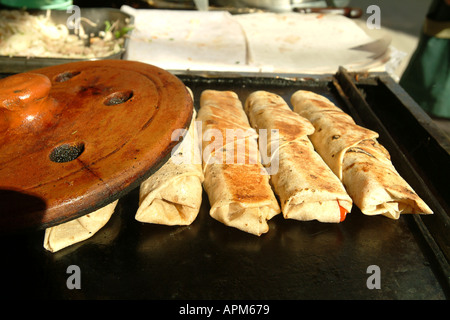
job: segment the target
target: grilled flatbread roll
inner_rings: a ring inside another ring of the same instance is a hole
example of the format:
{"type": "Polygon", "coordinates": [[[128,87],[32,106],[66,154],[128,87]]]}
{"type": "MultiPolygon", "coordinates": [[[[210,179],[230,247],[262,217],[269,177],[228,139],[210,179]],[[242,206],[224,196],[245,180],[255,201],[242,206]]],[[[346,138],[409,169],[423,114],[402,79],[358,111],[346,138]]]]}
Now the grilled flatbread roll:
{"type": "Polygon", "coordinates": [[[267,221],[281,212],[276,198],[269,183],[269,176],[260,162],[259,153],[257,147],[257,134],[250,126],[242,105],[236,93],[229,91],[222,91],[206,90],[201,94],[200,105],[197,119],[202,122],[203,152],[204,188],[207,193],[211,205],[210,216],[228,226],[259,236],[269,230],[267,221]]]}
{"type": "Polygon", "coordinates": [[[53,227],[47,228],[45,231],[43,247],[47,250],[54,253],[62,249],[85,240],[91,237],[102,228],[103,228],[110,219],[116,207],[118,200],[113,202],[91,213],[53,227]]]}
{"type": "Polygon", "coordinates": [[[266,129],[269,133],[273,130],[278,130],[279,142],[269,137],[267,145],[267,155],[278,156],[278,169],[271,174],[271,183],[280,200],[283,217],[302,221],[315,220],[323,222],[339,222],[344,220],[347,213],[351,211],[352,201],[341,182],[316,152],[308,137],[314,132],[314,128],[309,121],[291,110],[281,96],[265,91],[257,91],[250,94],[245,103],[245,109],[253,129],[266,129]],[[278,143],[277,155],[271,154],[274,150],[272,143],[278,143]]]}
{"type": "Polygon", "coordinates": [[[412,188],[398,173],[392,163],[388,151],[377,141],[378,133],[357,125],[351,116],[345,113],[326,98],[312,92],[300,90],[292,95],[291,100],[295,112],[310,120],[316,129],[310,138],[315,148],[332,170],[342,181],[347,191],[355,203],[365,215],[383,215],[393,219],[398,219],[401,213],[412,213],[431,214],[432,210],[427,205],[416,193],[412,188]]]}
{"type": "Polygon", "coordinates": [[[140,222],[167,225],[189,225],[196,219],[202,202],[202,185],[204,178],[202,168],[198,135],[195,123],[196,114],[194,109],[194,113],[189,128],[182,141],[174,151],[169,160],[159,169],[140,185],[139,206],[134,218],[140,222]]]}

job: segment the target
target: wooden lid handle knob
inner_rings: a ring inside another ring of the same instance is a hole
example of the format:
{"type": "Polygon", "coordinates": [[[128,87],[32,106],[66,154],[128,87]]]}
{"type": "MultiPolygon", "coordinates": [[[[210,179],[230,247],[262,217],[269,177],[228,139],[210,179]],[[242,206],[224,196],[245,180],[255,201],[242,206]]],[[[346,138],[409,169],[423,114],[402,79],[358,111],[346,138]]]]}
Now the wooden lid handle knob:
{"type": "Polygon", "coordinates": [[[48,96],[52,85],[48,77],[44,75],[35,73],[23,73],[7,77],[0,80],[0,111],[6,112],[4,119],[7,119],[9,128],[12,128],[23,125],[39,127],[39,125],[43,121],[38,121],[49,117],[51,113],[47,112],[48,106],[48,96]]]}

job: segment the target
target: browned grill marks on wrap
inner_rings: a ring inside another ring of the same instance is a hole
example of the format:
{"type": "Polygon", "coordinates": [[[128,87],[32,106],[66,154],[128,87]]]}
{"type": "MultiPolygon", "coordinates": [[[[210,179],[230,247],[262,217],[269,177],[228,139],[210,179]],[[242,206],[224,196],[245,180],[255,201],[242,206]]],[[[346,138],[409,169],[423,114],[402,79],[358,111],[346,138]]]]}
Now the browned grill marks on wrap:
{"type": "Polygon", "coordinates": [[[200,98],[200,107],[197,119],[202,121],[203,142],[202,146],[203,150],[213,151],[207,157],[215,161],[210,161],[203,156],[203,166],[205,174],[205,180],[204,184],[211,206],[210,215],[217,220],[225,224],[256,235],[261,235],[269,230],[267,221],[281,212],[279,205],[269,183],[269,177],[260,161],[258,146],[258,134],[250,125],[240,100],[236,93],[230,91],[204,90],[200,98]],[[207,143],[215,133],[208,130],[215,129],[222,134],[222,141],[211,146],[207,143]],[[205,138],[205,134],[210,137],[205,138]]]}
{"type": "Polygon", "coordinates": [[[271,195],[266,188],[261,188],[261,186],[265,181],[265,176],[261,173],[261,169],[259,165],[226,164],[225,163],[223,173],[226,180],[229,184],[230,190],[233,195],[233,200],[248,203],[257,203],[269,199],[271,195]]]}
{"type": "MultiPolygon", "coordinates": [[[[301,144],[297,143],[290,143],[285,146],[285,148],[289,148],[291,149],[289,153],[293,161],[303,165],[305,170],[309,171],[311,170],[310,165],[316,161],[313,157],[313,153],[305,152],[305,149],[308,148],[309,141],[303,140],[301,144]]],[[[339,190],[335,184],[331,184],[329,180],[324,178],[328,176],[326,172],[327,167],[314,166],[313,173],[310,173],[309,176],[314,182],[313,184],[317,186],[318,189],[326,190],[330,192],[330,193],[339,192],[339,190]]]]}

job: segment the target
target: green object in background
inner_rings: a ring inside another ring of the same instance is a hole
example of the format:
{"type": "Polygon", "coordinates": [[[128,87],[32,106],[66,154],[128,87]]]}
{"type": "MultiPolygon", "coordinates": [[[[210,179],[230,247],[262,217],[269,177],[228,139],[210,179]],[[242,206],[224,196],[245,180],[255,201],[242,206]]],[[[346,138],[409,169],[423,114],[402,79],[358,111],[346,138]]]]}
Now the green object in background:
{"type": "Polygon", "coordinates": [[[73,0],[16,0],[0,0],[0,4],[10,7],[18,8],[35,9],[44,9],[42,10],[51,9],[57,9],[64,10],[73,4],[73,0]]]}
{"type": "Polygon", "coordinates": [[[433,116],[445,118],[450,118],[450,6],[446,5],[443,0],[434,0],[426,18],[423,31],[420,36],[418,46],[400,80],[400,84],[417,103],[427,112],[433,116]]]}

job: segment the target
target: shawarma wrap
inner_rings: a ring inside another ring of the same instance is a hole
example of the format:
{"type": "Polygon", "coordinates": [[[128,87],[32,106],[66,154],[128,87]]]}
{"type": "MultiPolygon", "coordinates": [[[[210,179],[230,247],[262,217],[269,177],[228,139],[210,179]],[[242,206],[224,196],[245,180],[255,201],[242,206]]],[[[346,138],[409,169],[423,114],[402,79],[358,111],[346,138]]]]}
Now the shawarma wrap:
{"type": "Polygon", "coordinates": [[[110,219],[116,207],[118,200],[115,200],[109,204],[93,212],[80,217],[58,225],[50,227],[45,230],[43,247],[47,250],[53,253],[70,246],[88,239],[98,232],[102,228],[103,228],[110,219]]]}
{"type": "Polygon", "coordinates": [[[431,214],[432,210],[428,206],[399,174],[392,163],[388,152],[377,140],[379,134],[356,124],[352,117],[344,112],[325,97],[309,91],[299,90],[292,95],[291,102],[295,112],[308,119],[315,126],[315,132],[309,136],[315,148],[332,170],[341,180],[356,206],[366,215],[383,215],[393,219],[398,219],[401,213],[431,214]]]}
{"type": "Polygon", "coordinates": [[[210,216],[228,226],[259,236],[269,230],[268,221],[281,211],[276,198],[269,183],[269,176],[260,161],[257,145],[257,135],[250,125],[237,94],[231,91],[204,90],[201,95],[200,106],[197,118],[202,124],[202,151],[203,167],[205,178],[203,186],[208,195],[211,207],[210,216]]]}
{"type": "Polygon", "coordinates": [[[250,94],[245,103],[245,111],[249,118],[252,127],[259,130],[266,129],[269,135],[266,155],[271,155],[272,160],[267,164],[273,171],[271,175],[271,183],[280,200],[281,207],[284,217],[303,221],[316,220],[323,222],[340,222],[344,220],[347,213],[351,211],[352,201],[341,182],[316,152],[308,137],[314,132],[314,127],[309,121],[291,110],[283,98],[276,94],[264,91],[257,91],[250,94]],[[278,131],[278,141],[270,135],[273,129],[278,131]],[[278,161],[278,171],[273,168],[274,161],[278,161]],[[274,148],[273,143],[278,143],[278,148],[274,148]]]}
{"type": "Polygon", "coordinates": [[[195,124],[196,112],[194,111],[191,122],[187,132],[184,136],[182,142],[174,150],[168,161],[159,169],[140,185],[139,202],[139,207],[134,218],[140,222],[167,225],[190,225],[197,217],[202,201],[202,185],[204,178],[202,169],[198,135],[195,124]]]}

